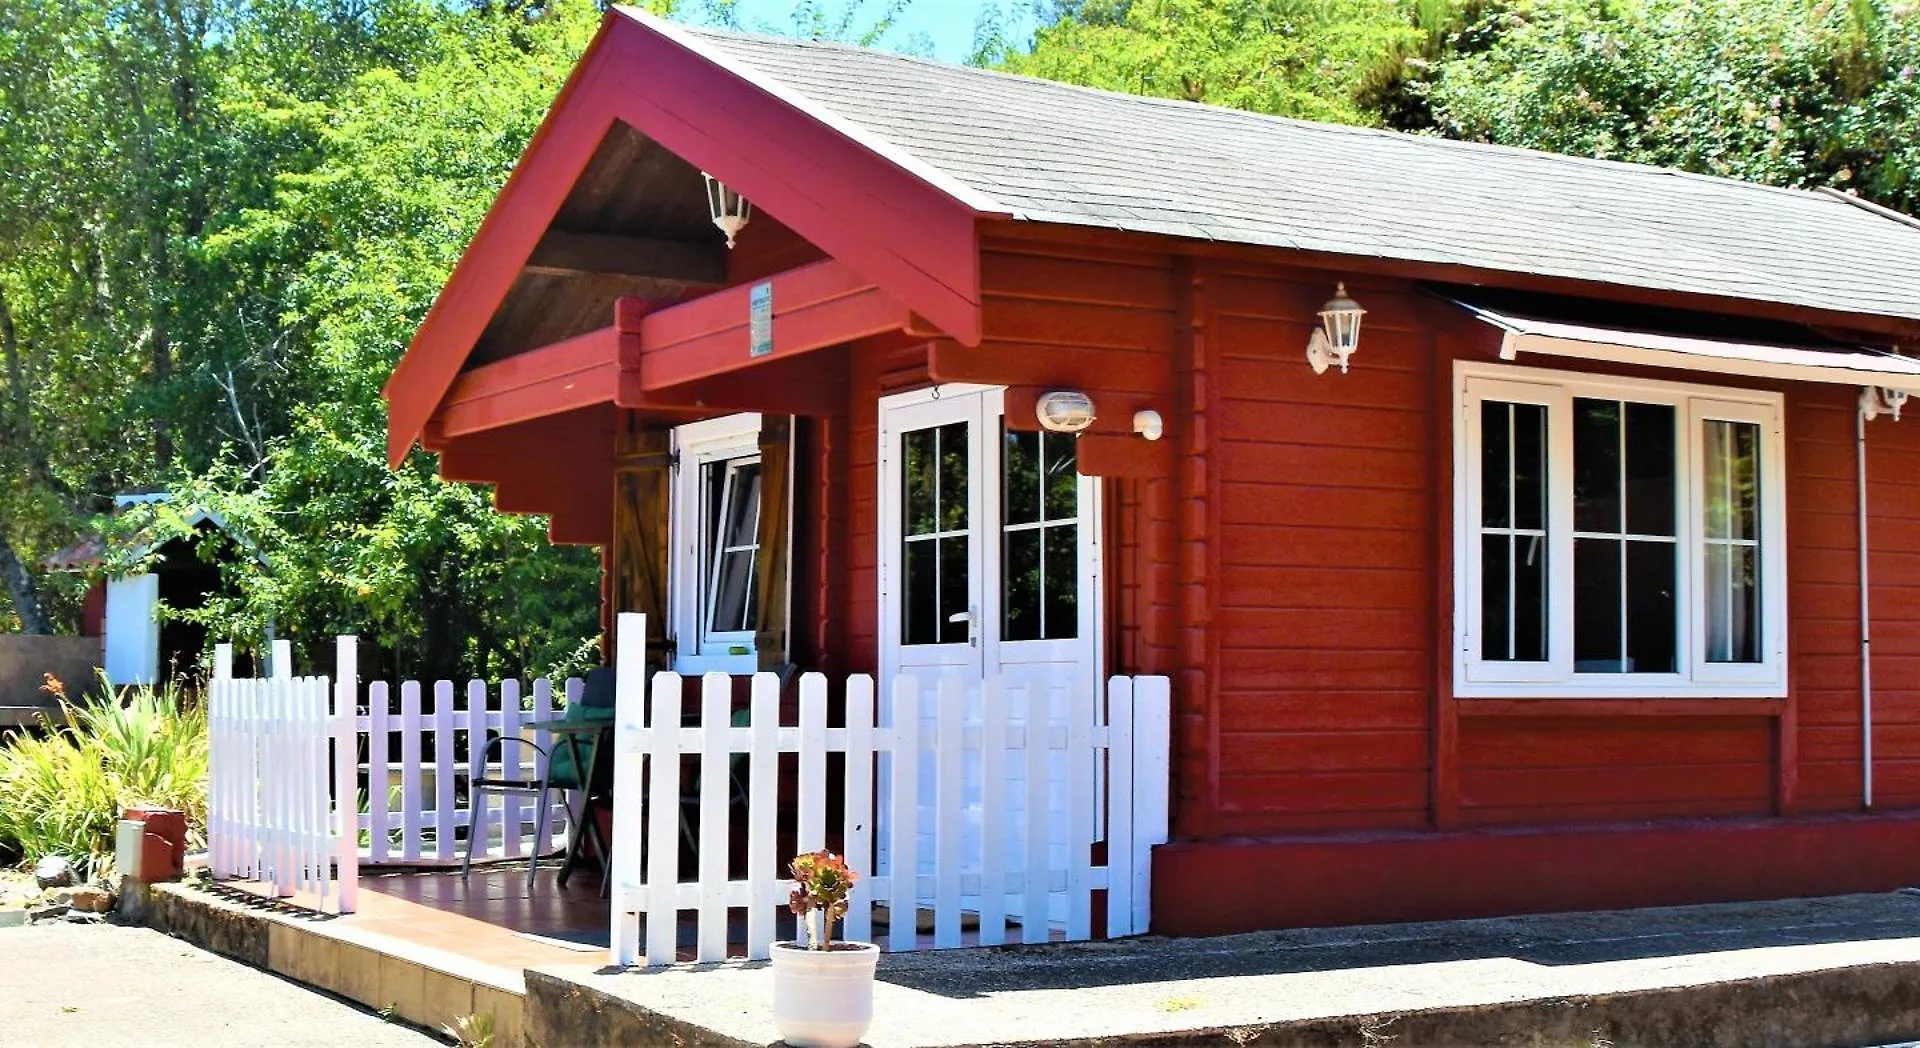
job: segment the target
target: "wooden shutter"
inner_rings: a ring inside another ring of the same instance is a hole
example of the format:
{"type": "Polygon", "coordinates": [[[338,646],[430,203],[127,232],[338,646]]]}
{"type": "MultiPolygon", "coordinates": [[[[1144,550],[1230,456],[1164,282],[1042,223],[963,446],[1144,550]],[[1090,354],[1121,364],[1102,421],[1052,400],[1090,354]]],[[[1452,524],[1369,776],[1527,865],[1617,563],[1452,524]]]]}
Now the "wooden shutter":
{"type": "Polygon", "coordinates": [[[668,628],[668,588],[669,520],[672,460],[668,431],[621,432],[616,460],[612,568],[614,612],[641,612],[647,616],[647,641],[650,666],[671,665],[673,655],[668,628]]]}
{"type": "Polygon", "coordinates": [[[793,422],[790,416],[765,415],[760,430],[761,475],[759,541],[755,563],[757,615],[755,640],[758,668],[764,671],[783,671],[789,656],[788,634],[790,613],[789,574],[792,526],[791,495],[793,422]]]}

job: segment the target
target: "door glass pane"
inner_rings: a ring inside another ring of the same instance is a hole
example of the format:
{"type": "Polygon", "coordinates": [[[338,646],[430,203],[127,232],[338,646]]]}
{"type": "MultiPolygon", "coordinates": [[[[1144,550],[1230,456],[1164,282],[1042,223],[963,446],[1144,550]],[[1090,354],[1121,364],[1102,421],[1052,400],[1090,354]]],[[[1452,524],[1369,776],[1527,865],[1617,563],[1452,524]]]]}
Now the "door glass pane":
{"type": "Polygon", "coordinates": [[[1045,600],[1044,633],[1047,640],[1073,639],[1077,635],[1078,538],[1075,523],[1045,529],[1045,600]]]}
{"type": "Polygon", "coordinates": [[[1003,427],[1002,575],[1000,597],[1001,638],[1005,641],[1070,639],[1078,636],[1078,481],[1074,438],[1067,434],[1012,431],[1003,427]]]}
{"type": "Polygon", "coordinates": [[[939,643],[938,606],[939,584],[937,566],[937,540],[914,542],[905,543],[902,613],[903,617],[902,638],[906,646],[939,643]]]}
{"type": "Polygon", "coordinates": [[[940,641],[944,643],[966,643],[969,636],[969,625],[965,617],[969,610],[969,543],[965,536],[950,536],[939,539],[940,641]]]}
{"type": "Polygon", "coordinates": [[[939,499],[938,513],[941,529],[947,531],[965,530],[969,525],[968,506],[969,465],[967,442],[967,423],[957,422],[940,427],[937,431],[939,467],[937,485],[939,499]]]}
{"type": "Polygon", "coordinates": [[[1037,522],[1041,516],[1039,444],[1036,434],[1006,431],[1003,440],[1003,522],[1007,524],[1027,524],[1037,522]]]}
{"type": "Polygon", "coordinates": [[[1071,434],[1050,432],[1042,434],[1043,460],[1045,483],[1045,519],[1051,521],[1074,520],[1078,515],[1078,481],[1076,451],[1076,440],[1071,434]]]}
{"type": "Polygon", "coordinates": [[[936,473],[938,430],[924,429],[902,434],[902,455],[903,521],[904,533],[909,536],[927,534],[936,531],[935,522],[937,518],[935,477],[936,473]]]}
{"type": "Polygon", "coordinates": [[[966,643],[969,630],[963,615],[969,611],[969,471],[967,422],[961,421],[901,434],[902,548],[901,638],[904,645],[966,643]],[[955,614],[963,616],[960,622],[950,621],[955,614]]]}
{"type": "Polygon", "coordinates": [[[1041,639],[1041,554],[1042,532],[1039,528],[1021,529],[1006,532],[1003,548],[1005,581],[1003,591],[1002,639],[1010,642],[1041,639]]]}

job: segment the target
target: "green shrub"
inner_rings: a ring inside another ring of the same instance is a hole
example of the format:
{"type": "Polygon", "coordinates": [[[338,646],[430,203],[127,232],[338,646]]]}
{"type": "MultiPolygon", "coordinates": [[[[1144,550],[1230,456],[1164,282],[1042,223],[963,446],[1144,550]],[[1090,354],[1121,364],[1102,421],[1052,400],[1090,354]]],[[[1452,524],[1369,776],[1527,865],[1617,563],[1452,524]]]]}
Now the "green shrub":
{"type": "Polygon", "coordinates": [[[74,704],[62,699],[63,722],[44,735],[19,734],[0,746],[0,846],[17,849],[28,863],[50,854],[66,855],[92,874],[111,865],[116,822],[127,805],[150,804],[183,810],[188,814],[190,847],[200,847],[204,840],[209,753],[206,716],[198,703],[183,703],[172,689],[133,688],[123,691],[116,702],[103,682],[106,698],[74,704]]]}

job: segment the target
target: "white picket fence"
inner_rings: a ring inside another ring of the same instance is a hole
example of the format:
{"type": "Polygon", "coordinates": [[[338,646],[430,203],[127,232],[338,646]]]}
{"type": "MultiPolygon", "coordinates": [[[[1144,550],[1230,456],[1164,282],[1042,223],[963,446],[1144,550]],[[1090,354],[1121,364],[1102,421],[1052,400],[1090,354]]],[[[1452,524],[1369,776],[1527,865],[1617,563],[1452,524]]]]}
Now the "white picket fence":
{"type": "MultiPolygon", "coordinates": [[[[461,689],[445,679],[432,685],[430,712],[422,713],[425,690],[420,682],[372,682],[353,726],[366,759],[360,768],[366,806],[359,816],[363,862],[369,865],[428,865],[453,863],[465,849],[465,831],[478,824],[481,844],[474,856],[510,859],[525,857],[536,847],[536,803],[532,797],[488,795],[477,822],[468,783],[475,777],[501,777],[504,766],[530,782],[542,776],[553,742],[548,732],[525,729],[523,725],[556,717],[555,688],[542,677],[523,693],[521,681],[510,679],[493,684],[475,679],[461,689]],[[510,740],[485,753],[488,740],[496,735],[510,740]]],[[[567,827],[566,808],[550,797],[542,855],[563,848],[567,827]]],[[[577,678],[563,682],[562,697],[576,701],[583,683],[577,678]]]]}
{"type": "Polygon", "coordinates": [[[261,679],[233,679],[231,646],[219,645],[209,707],[212,765],[209,828],[211,859],[216,877],[272,881],[283,898],[297,890],[335,891],[346,913],[352,907],[353,871],[359,866],[452,864],[464,853],[467,832],[478,825],[477,859],[513,859],[562,849],[568,830],[565,804],[551,796],[542,840],[536,840],[536,801],[530,797],[490,794],[476,817],[469,783],[479,776],[539,778],[552,748],[551,734],[524,726],[557,716],[556,700],[577,701],[583,682],[569,678],[557,690],[550,681],[469,681],[468,685],[372,682],[360,693],[355,637],[340,637],[334,677],[293,678],[288,642],[275,641],[270,661],[277,676],[261,679]],[[321,854],[340,857],[325,871],[317,863],[321,854]],[[488,740],[498,735],[509,740],[487,751],[488,740]],[[331,707],[315,707],[316,696],[330,699],[331,707]]]}
{"type": "Polygon", "coordinates": [[[334,687],[326,677],[292,678],[282,649],[273,663],[283,674],[263,679],[232,679],[230,646],[220,644],[208,704],[211,763],[209,779],[209,858],[214,876],[270,882],[279,897],[309,892],[325,907],[345,914],[355,909],[358,858],[353,808],[335,803],[334,782],[350,781],[354,773],[353,748],[334,744],[349,734],[354,712],[351,684],[334,687]]]}
{"type": "MultiPolygon", "coordinates": [[[[1165,677],[1113,677],[1101,702],[1090,682],[895,679],[888,693],[889,716],[877,721],[875,681],[864,674],[846,679],[844,726],[828,727],[828,681],[817,673],[800,679],[798,724],[780,724],[780,681],[769,673],[753,677],[747,725],[732,725],[732,680],[722,673],[701,680],[698,727],[683,726],[685,680],[670,672],[653,676],[650,696],[640,657],[618,662],[611,941],[615,965],[673,963],[682,911],[696,912],[696,960],[721,961],[729,955],[729,909],[746,910],[745,957],[766,958],[792,886],[779,851],[780,754],[797,754],[795,852],[825,847],[829,793],[843,798],[842,849],[860,876],[841,937],[871,941],[880,905],[891,919],[883,945],[893,951],[1006,943],[1012,919],[1020,943],[1091,938],[1093,892],[1105,892],[1107,936],[1143,933],[1149,927],[1151,849],[1167,839],[1170,692],[1165,677]],[[746,879],[729,877],[735,805],[744,806],[746,879]],[[694,844],[696,877],[681,880],[681,850],[694,844]],[[840,782],[828,783],[829,753],[844,754],[840,782]],[[930,937],[917,930],[921,910],[933,913],[930,937]],[[744,797],[733,783],[745,757],[744,797]],[[1094,862],[1095,840],[1105,844],[1105,862],[1094,862]],[[683,789],[683,761],[698,768],[683,789]]],[[[646,635],[642,615],[619,616],[619,651],[640,652],[646,635]]]]}

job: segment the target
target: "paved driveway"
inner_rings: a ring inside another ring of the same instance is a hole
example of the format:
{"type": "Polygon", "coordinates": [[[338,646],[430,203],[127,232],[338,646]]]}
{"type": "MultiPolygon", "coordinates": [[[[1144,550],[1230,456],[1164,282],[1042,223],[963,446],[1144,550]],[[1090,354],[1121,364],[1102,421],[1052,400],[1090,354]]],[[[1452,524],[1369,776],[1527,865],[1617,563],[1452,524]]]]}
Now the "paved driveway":
{"type": "Polygon", "coordinates": [[[60,923],[0,930],[0,1043],[37,1048],[174,1048],[252,1048],[256,1046],[323,1046],[327,1048],[422,1048],[442,1043],[421,1031],[386,1021],[358,1007],[144,928],[60,923]]]}

